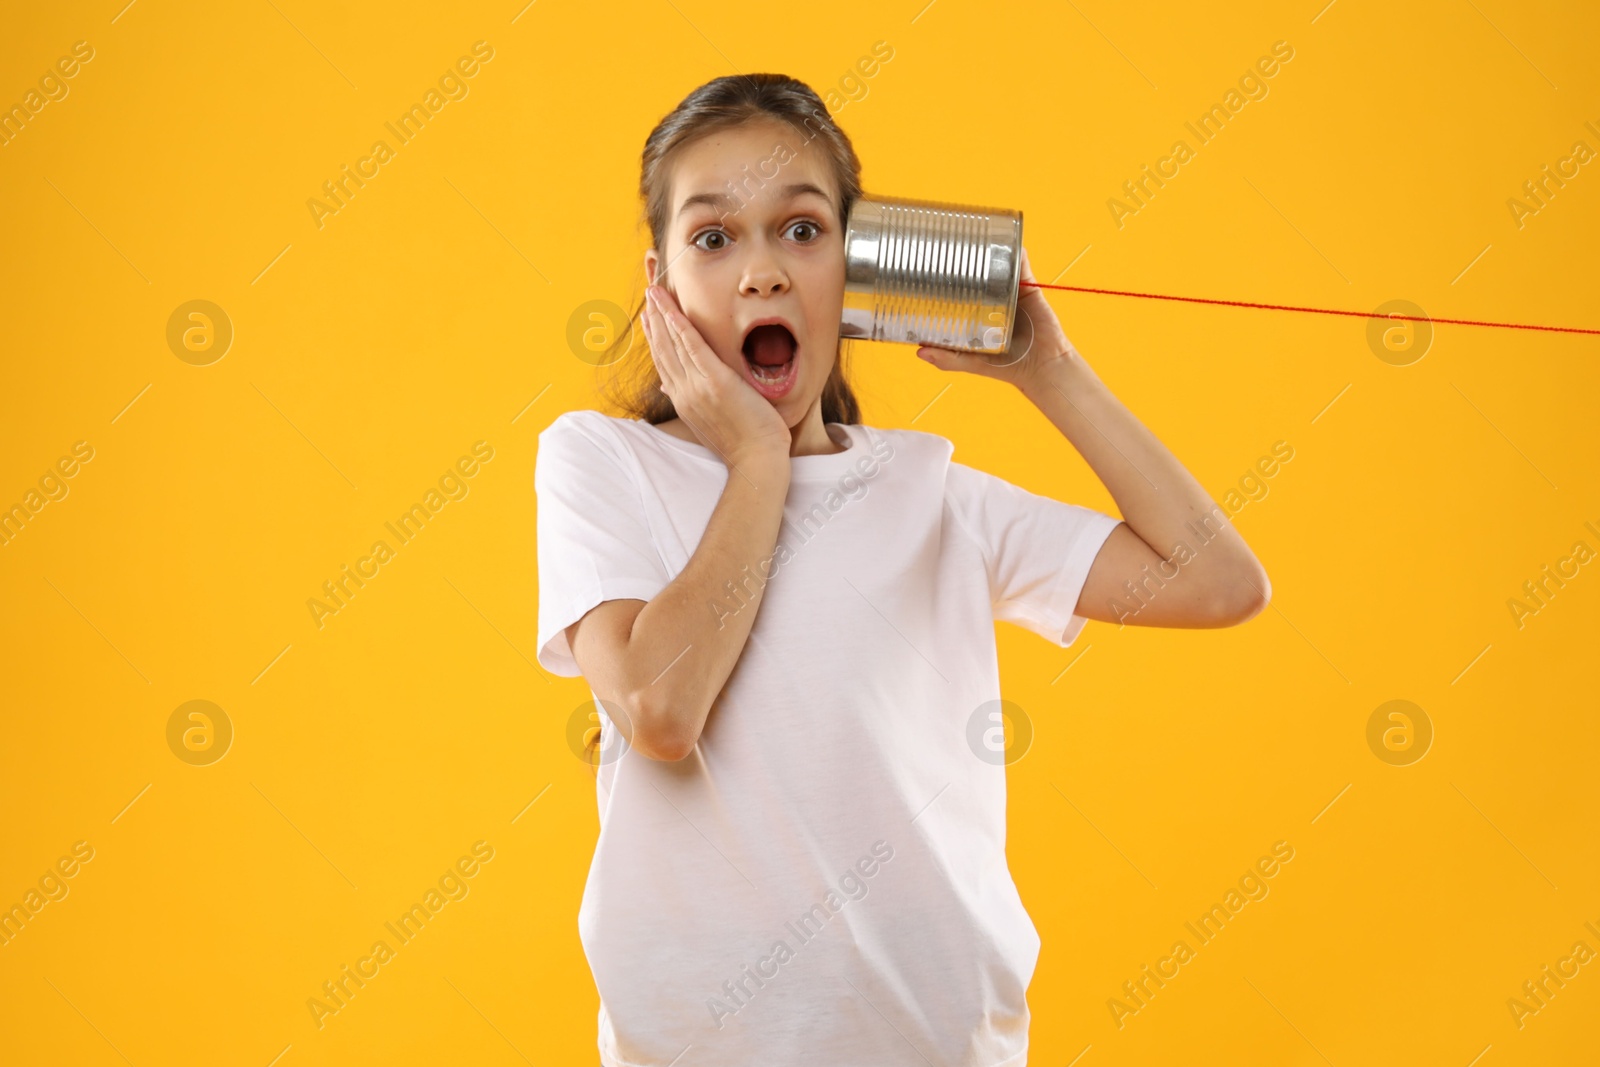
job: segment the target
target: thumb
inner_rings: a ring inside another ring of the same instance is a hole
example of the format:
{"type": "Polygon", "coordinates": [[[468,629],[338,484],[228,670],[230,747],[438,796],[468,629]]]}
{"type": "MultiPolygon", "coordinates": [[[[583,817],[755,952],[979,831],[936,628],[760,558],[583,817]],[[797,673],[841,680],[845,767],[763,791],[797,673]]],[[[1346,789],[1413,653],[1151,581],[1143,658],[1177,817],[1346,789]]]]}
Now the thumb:
{"type": "Polygon", "coordinates": [[[1018,304],[1020,315],[1025,315],[1035,321],[1049,321],[1044,317],[1054,313],[1050,309],[1043,290],[1037,287],[1037,280],[1032,271],[1026,248],[1021,249],[1020,282],[1035,283],[1031,285],[1019,285],[1018,304]]]}

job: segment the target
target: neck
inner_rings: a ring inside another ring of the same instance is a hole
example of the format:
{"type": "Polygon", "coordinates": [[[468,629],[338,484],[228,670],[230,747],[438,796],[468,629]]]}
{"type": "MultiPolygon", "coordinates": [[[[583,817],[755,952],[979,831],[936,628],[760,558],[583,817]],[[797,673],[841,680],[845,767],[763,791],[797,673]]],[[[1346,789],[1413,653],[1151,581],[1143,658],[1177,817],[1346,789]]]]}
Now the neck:
{"type": "Polygon", "coordinates": [[[830,437],[823,420],[820,396],[798,423],[790,427],[792,440],[790,457],[807,455],[834,454],[844,449],[830,437]]]}

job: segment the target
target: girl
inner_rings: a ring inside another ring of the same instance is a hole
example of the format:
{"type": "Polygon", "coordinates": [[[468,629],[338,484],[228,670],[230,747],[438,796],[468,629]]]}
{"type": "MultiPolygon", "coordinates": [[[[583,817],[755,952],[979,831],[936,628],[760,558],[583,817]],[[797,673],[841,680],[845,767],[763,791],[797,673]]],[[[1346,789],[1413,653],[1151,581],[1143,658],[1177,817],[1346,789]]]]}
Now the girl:
{"type": "Polygon", "coordinates": [[[1037,495],[951,459],[952,443],[936,434],[863,425],[840,355],[845,219],[861,191],[856,153],[810,87],[781,75],[720,77],[689,94],[648,136],[639,185],[653,242],[643,261],[649,285],[640,317],[651,360],[619,418],[588,410],[565,412],[541,433],[536,469],[540,664],[556,674],[585,677],[602,715],[597,795],[601,828],[579,913],[579,933],[600,994],[599,1047],[603,1067],[926,1067],[1020,1067],[1026,1062],[1029,1010],[1025,996],[1041,943],[1006,867],[1004,755],[993,744],[1000,692],[993,619],[1006,619],[1066,647],[1089,619],[1209,628],[1242,623],[1268,602],[1268,579],[1251,551],[1183,465],[1107,390],[1072,346],[1039,289],[1020,295],[1018,343],[999,360],[926,347],[917,353],[939,369],[971,372],[1011,384],[1061,431],[1107,486],[1123,518],[1037,495]]]}

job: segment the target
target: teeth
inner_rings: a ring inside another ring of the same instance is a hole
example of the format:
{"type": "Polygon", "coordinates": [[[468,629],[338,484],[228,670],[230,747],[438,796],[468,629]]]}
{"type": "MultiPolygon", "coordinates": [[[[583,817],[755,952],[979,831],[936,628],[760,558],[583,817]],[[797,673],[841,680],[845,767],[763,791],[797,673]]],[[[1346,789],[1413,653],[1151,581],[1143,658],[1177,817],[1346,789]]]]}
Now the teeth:
{"type": "Polygon", "coordinates": [[[764,368],[759,365],[751,364],[752,372],[757,379],[768,382],[775,382],[780,381],[787,376],[789,364],[776,368],[764,368]]]}

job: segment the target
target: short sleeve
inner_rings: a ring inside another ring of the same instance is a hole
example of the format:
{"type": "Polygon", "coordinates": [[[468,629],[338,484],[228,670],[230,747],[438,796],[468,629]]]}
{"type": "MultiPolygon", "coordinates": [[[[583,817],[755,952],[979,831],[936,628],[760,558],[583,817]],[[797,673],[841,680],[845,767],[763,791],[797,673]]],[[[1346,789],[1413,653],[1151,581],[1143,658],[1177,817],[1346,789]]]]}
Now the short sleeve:
{"type": "Polygon", "coordinates": [[[1063,647],[1071,644],[1088,620],[1073,613],[1093,562],[1108,536],[1122,520],[1099,511],[1036,494],[1000,478],[956,462],[950,462],[946,480],[946,502],[965,531],[979,544],[988,571],[995,618],[1022,626],[1063,647]]]}
{"type": "Polygon", "coordinates": [[[567,412],[540,433],[534,473],[538,583],[537,661],[554,674],[571,677],[580,675],[564,630],[599,603],[611,599],[652,599],[670,580],[652,537],[641,494],[617,449],[625,447],[592,420],[607,417],[597,412],[567,412]]]}

